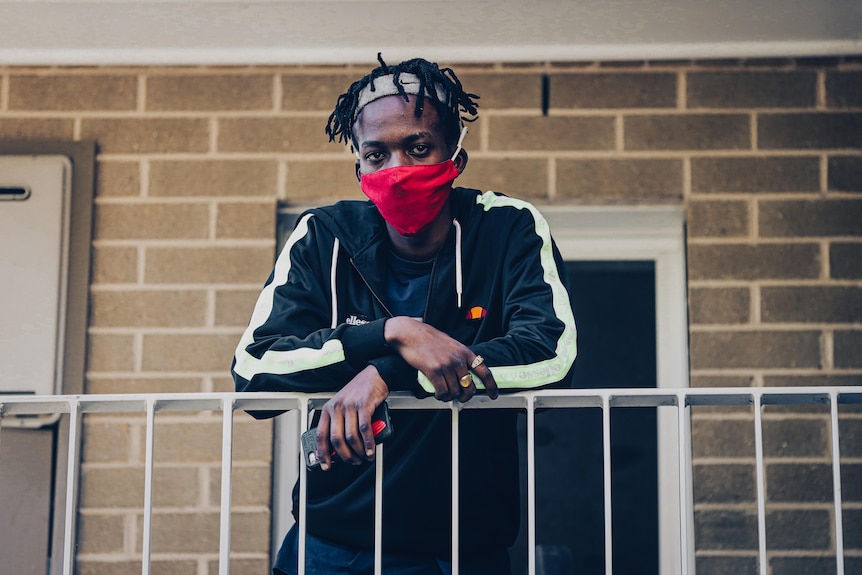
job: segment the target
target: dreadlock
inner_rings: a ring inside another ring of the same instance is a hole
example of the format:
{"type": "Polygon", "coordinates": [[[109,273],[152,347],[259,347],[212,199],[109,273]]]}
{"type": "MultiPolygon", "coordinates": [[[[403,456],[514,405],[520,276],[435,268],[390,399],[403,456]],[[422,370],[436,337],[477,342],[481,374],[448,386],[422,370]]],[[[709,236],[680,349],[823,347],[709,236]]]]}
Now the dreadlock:
{"type": "Polygon", "coordinates": [[[430,97],[440,116],[444,129],[447,143],[454,144],[459,135],[461,121],[472,122],[477,118],[477,95],[465,92],[458,78],[450,68],[439,68],[437,64],[421,58],[410,59],[393,66],[386,65],[379,52],[377,58],[380,65],[363,78],[351,84],[346,93],[339,96],[334,110],[328,118],[326,130],[329,140],[355,144],[353,129],[358,113],[357,108],[360,92],[370,84],[373,92],[375,79],[391,74],[399,94],[408,102],[409,98],[398,80],[402,73],[413,73],[420,81],[420,88],[415,100],[415,117],[421,116],[426,97],[430,97]],[[441,87],[447,101],[441,101],[438,96],[436,87],[441,87]],[[468,115],[462,117],[462,112],[468,115]]]}

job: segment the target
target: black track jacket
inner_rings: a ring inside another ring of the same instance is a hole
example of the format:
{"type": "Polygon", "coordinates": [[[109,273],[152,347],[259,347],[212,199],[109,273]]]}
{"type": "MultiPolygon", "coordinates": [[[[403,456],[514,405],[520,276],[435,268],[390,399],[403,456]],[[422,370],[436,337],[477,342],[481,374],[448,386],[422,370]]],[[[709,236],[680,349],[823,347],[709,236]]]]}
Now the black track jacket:
{"type": "MultiPolygon", "coordinates": [[[[337,391],[369,363],[375,365],[391,391],[410,391],[419,396],[434,394],[430,382],[386,345],[382,330],[389,315],[384,297],[389,244],[385,223],[369,201],[343,201],[328,207],[309,210],[298,221],[260,295],[248,327],[238,345],[232,366],[237,391],[337,391]]],[[[453,187],[450,199],[453,221],[449,236],[435,259],[424,321],[453,337],[484,357],[501,391],[535,388],[560,382],[567,377],[576,356],[576,332],[561,258],[553,243],[546,221],[531,204],[491,192],[453,187]]],[[[392,411],[394,434],[386,443],[384,462],[384,551],[395,553],[450,558],[451,417],[448,410],[392,411]]],[[[515,410],[463,410],[460,415],[460,549],[463,556],[509,547],[517,535],[520,504],[515,410]]],[[[316,536],[352,548],[373,549],[374,463],[352,466],[337,460],[329,470],[308,473],[308,530],[316,536]]]]}

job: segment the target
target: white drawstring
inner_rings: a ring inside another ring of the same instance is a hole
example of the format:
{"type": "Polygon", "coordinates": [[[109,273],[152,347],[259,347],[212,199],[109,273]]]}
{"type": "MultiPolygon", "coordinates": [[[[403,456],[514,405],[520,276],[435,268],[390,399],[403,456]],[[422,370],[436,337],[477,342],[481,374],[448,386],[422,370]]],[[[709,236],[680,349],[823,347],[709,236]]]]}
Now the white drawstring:
{"type": "Polygon", "coordinates": [[[462,270],[461,227],[457,219],[453,219],[453,223],[455,227],[456,241],[455,262],[456,260],[456,272],[455,276],[456,282],[457,306],[460,310],[462,306],[462,270]]]}
{"type": "Polygon", "coordinates": [[[331,265],[330,283],[332,307],[331,329],[335,329],[338,324],[338,311],[336,287],[336,270],[340,243],[337,236],[334,241],[331,265]]]}

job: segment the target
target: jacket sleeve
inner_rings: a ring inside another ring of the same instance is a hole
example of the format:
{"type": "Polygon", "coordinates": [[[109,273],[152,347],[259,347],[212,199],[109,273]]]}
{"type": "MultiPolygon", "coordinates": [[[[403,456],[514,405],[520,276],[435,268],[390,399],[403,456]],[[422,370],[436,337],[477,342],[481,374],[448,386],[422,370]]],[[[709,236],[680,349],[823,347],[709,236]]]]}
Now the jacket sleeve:
{"type": "Polygon", "coordinates": [[[317,225],[313,214],[304,214],[289,238],[259,296],[250,321],[237,346],[231,369],[237,391],[292,391],[309,392],[338,390],[367,365],[369,359],[392,352],[384,341],[384,320],[376,320],[360,326],[337,324],[332,316],[331,270],[336,261],[338,242],[326,229],[317,225]]]}
{"type": "MultiPolygon", "coordinates": [[[[482,261],[474,263],[483,278],[494,278],[499,286],[495,304],[488,313],[500,317],[487,318],[496,324],[496,336],[468,344],[473,352],[484,357],[501,391],[538,388],[555,384],[566,384],[576,357],[576,327],[567,287],[567,276],[562,259],[551,237],[548,225],[543,216],[529,203],[489,192],[481,196],[480,202],[488,213],[498,209],[512,213],[508,208],[514,208],[514,221],[505,233],[496,235],[509,238],[505,246],[496,245],[496,252],[502,252],[502,258],[486,258],[488,267],[481,269],[482,261]]],[[[426,392],[433,392],[433,385],[420,373],[419,384],[426,392]]],[[[483,387],[478,377],[473,378],[479,388],[483,387]]]]}

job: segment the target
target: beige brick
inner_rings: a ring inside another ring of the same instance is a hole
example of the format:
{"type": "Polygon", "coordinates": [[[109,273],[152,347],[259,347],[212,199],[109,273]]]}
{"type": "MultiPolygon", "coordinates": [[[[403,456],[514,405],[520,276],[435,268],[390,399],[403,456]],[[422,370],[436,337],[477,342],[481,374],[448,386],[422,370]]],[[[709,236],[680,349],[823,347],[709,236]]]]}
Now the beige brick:
{"type": "Polygon", "coordinates": [[[160,463],[182,463],[186,464],[220,462],[221,458],[222,434],[222,422],[209,419],[200,421],[182,422],[167,422],[157,423],[154,433],[154,453],[156,461],[160,463]]]}
{"type": "Polygon", "coordinates": [[[234,456],[235,460],[240,461],[269,462],[272,457],[272,437],[273,427],[268,423],[242,417],[235,417],[234,430],[234,443],[235,449],[234,456]]]}
{"type": "Polygon", "coordinates": [[[95,220],[95,238],[100,240],[111,239],[204,239],[209,236],[209,206],[205,204],[155,203],[137,203],[133,204],[101,204],[97,206],[95,220]]]}
{"type": "Polygon", "coordinates": [[[465,170],[456,181],[455,185],[465,187],[475,188],[481,191],[491,190],[519,198],[547,198],[549,193],[548,186],[548,172],[547,161],[543,159],[518,159],[514,158],[500,159],[489,159],[471,158],[465,170]]]}
{"type": "Polygon", "coordinates": [[[189,290],[177,291],[173,290],[143,291],[134,290],[108,291],[99,290],[91,293],[91,325],[99,327],[199,327],[205,325],[207,309],[207,292],[200,290],[189,290]]]}
{"type": "Polygon", "coordinates": [[[805,457],[824,457],[829,455],[831,439],[827,420],[792,418],[781,420],[765,419],[763,423],[764,453],[765,457],[782,457],[786,458],[805,457]]]}
{"type": "Polygon", "coordinates": [[[827,72],[825,82],[827,106],[832,107],[840,108],[843,107],[858,107],[862,106],[862,71],[858,70],[849,70],[845,71],[831,71],[827,72]]]}
{"type": "Polygon", "coordinates": [[[112,111],[135,110],[137,98],[137,79],[135,75],[126,74],[118,75],[97,74],[91,75],[11,75],[9,79],[9,110],[86,111],[101,110],[112,111]]]}
{"type": "MultiPolygon", "coordinates": [[[[261,575],[269,572],[271,566],[269,560],[264,558],[236,559],[232,558],[230,561],[230,571],[231,575],[261,575]]],[[[212,560],[209,564],[207,573],[210,575],[220,575],[220,568],[218,562],[212,560]]]]}
{"type": "Polygon", "coordinates": [[[589,200],[654,199],[682,199],[682,164],[680,160],[636,159],[627,160],[609,159],[600,160],[557,160],[557,197],[589,200]]]}
{"type": "Polygon", "coordinates": [[[274,105],[273,90],[273,79],[272,75],[254,74],[196,75],[183,75],[149,76],[146,81],[146,110],[164,111],[231,110],[272,110],[274,105]]]}
{"type": "MultiPolygon", "coordinates": [[[[156,422],[154,452],[157,463],[220,463],[222,453],[222,431],[221,412],[216,412],[219,420],[211,419],[203,420],[195,415],[191,421],[156,422]]],[[[241,462],[268,463],[272,457],[272,425],[268,422],[261,422],[244,416],[243,412],[235,412],[233,431],[233,462],[241,462]]]]}
{"type": "Polygon", "coordinates": [[[329,203],[336,199],[366,199],[362,193],[355,175],[355,163],[349,156],[341,160],[287,161],[286,199],[297,202],[309,202],[317,204],[329,203]]]}
{"type": "Polygon", "coordinates": [[[709,193],[806,192],[815,192],[820,190],[820,159],[812,156],[784,157],[693,158],[691,162],[692,193],[709,193]]]}
{"type": "Polygon", "coordinates": [[[78,545],[77,552],[82,553],[122,553],[124,549],[125,528],[124,523],[125,519],[123,516],[90,514],[79,514],[78,525],[78,545]]]}
{"type": "Polygon", "coordinates": [[[862,288],[847,286],[782,286],[782,287],[761,287],[761,314],[763,322],[808,323],[834,323],[847,324],[862,323],[862,288]]]}
{"type": "MultiPolygon", "coordinates": [[[[862,374],[818,374],[814,375],[786,375],[764,376],[764,387],[809,387],[832,386],[862,386],[862,374]]],[[[845,410],[845,405],[840,408],[845,410]]]]}
{"type": "Polygon", "coordinates": [[[231,535],[231,551],[240,551],[248,553],[256,553],[265,554],[269,552],[271,519],[270,512],[266,510],[257,512],[236,512],[232,514],[231,535]]]}
{"type": "Polygon", "coordinates": [[[613,117],[527,116],[523,117],[513,116],[496,116],[489,119],[490,149],[510,151],[514,150],[533,151],[572,150],[612,150],[615,144],[613,117]]]}
{"type": "Polygon", "coordinates": [[[668,73],[639,73],[614,72],[610,73],[586,73],[550,75],[550,107],[555,108],[665,108],[675,107],[677,98],[676,74],[668,73]]]}
{"type": "Polygon", "coordinates": [[[862,147],[862,113],[835,113],[818,112],[814,113],[759,114],[757,124],[757,141],[759,149],[801,149],[858,148],[862,147]]]}
{"type": "MultiPolygon", "coordinates": [[[[767,548],[775,550],[817,550],[826,551],[832,548],[832,537],[831,533],[832,521],[830,512],[820,509],[797,509],[785,510],[768,511],[766,519],[767,548]]],[[[790,559],[790,565],[799,564],[799,557],[790,559]]],[[[779,568],[772,572],[782,572],[779,568]]]]}
{"type": "Polygon", "coordinates": [[[748,205],[741,201],[691,201],[688,206],[687,230],[690,237],[708,237],[725,238],[744,237],[749,234],[749,224],[748,205]]]}
{"type": "Polygon", "coordinates": [[[837,368],[862,368],[862,330],[836,330],[834,334],[834,363],[837,368]]]}
{"type": "Polygon", "coordinates": [[[469,73],[458,75],[463,87],[466,92],[479,95],[479,114],[488,109],[527,108],[538,110],[542,108],[542,76],[537,73],[515,74],[516,73],[504,74],[494,73],[488,74],[469,73]]]}
{"type": "MultiPolygon", "coordinates": [[[[187,422],[158,423],[155,430],[155,442],[154,451],[157,462],[164,463],[209,463],[221,461],[222,438],[222,422],[210,419],[205,421],[198,420],[187,422]]],[[[272,425],[267,422],[261,422],[243,416],[243,412],[236,412],[234,416],[233,436],[233,461],[238,462],[249,461],[257,464],[269,462],[272,456],[272,425]]]]}
{"type": "Polygon", "coordinates": [[[690,384],[692,388],[711,387],[753,387],[753,376],[736,376],[732,375],[718,376],[692,375],[690,379],[690,384]]]}
{"type": "Polygon", "coordinates": [[[690,347],[691,369],[742,368],[821,368],[819,331],[723,331],[721,332],[695,332],[691,334],[690,347]]]}
{"type": "Polygon", "coordinates": [[[816,71],[765,71],[754,71],[712,72],[692,72],[687,74],[686,84],[687,92],[687,107],[692,108],[746,108],[813,107],[816,103],[816,71]]]}
{"type": "Polygon", "coordinates": [[[219,326],[225,326],[244,327],[248,325],[256,301],[260,292],[259,288],[252,290],[220,290],[215,293],[215,324],[219,326]]]}
{"type": "Polygon", "coordinates": [[[700,324],[743,324],[749,322],[750,308],[750,291],[745,288],[691,288],[689,294],[690,323],[695,325],[700,324]]]}
{"type": "Polygon", "coordinates": [[[257,202],[253,203],[247,202],[222,202],[218,204],[216,224],[216,238],[265,239],[272,239],[275,234],[276,207],[274,201],[263,203],[257,202]]]}
{"type": "Polygon", "coordinates": [[[737,244],[711,245],[690,245],[688,249],[688,265],[690,280],[712,279],[814,279],[820,276],[820,247],[814,243],[807,244],[761,244],[757,245],[737,244]]]}
{"type": "Polygon", "coordinates": [[[837,279],[862,279],[862,243],[850,243],[832,242],[829,247],[829,265],[830,277],[837,279]]]}
{"type": "Polygon", "coordinates": [[[9,140],[46,140],[50,139],[63,140],[73,140],[73,120],[67,119],[33,118],[0,118],[0,139],[9,140]]]}
{"type": "Polygon", "coordinates": [[[142,362],[144,371],[163,372],[227,372],[239,338],[239,334],[205,334],[146,334],[143,341],[143,357],[142,362]]]}
{"type": "Polygon", "coordinates": [[[191,248],[156,247],[147,249],[145,279],[147,283],[199,283],[203,284],[218,283],[253,283],[262,285],[272,269],[274,258],[274,251],[272,246],[266,247],[212,248],[191,248]]]}
{"type": "Polygon", "coordinates": [[[194,393],[204,391],[204,385],[201,378],[190,377],[186,378],[178,377],[145,377],[116,379],[110,378],[91,378],[88,383],[87,389],[88,393],[119,394],[132,393],[136,394],[149,393],[194,393]]]}
{"type": "Polygon", "coordinates": [[[130,449],[130,438],[131,430],[129,425],[124,423],[102,422],[88,418],[83,436],[83,460],[90,463],[99,462],[120,462],[129,461],[131,456],[130,449]]]}
{"type": "Polygon", "coordinates": [[[100,153],[122,153],[139,154],[185,152],[205,152],[209,150],[209,122],[205,119],[171,118],[150,118],[146,119],[83,119],[81,126],[82,138],[98,140],[100,153]]]}
{"type": "MultiPolygon", "coordinates": [[[[268,507],[271,502],[271,479],[272,471],[268,465],[262,465],[251,467],[244,467],[234,466],[232,473],[232,506],[253,506],[268,507]]],[[[220,504],[221,490],[221,472],[212,472],[210,476],[210,504],[216,506],[220,504]]]]}
{"type": "MultiPolygon", "coordinates": [[[[102,561],[93,559],[77,559],[77,575],[139,575],[142,571],[142,565],[140,561],[106,559],[102,561]]],[[[198,575],[197,561],[193,559],[163,559],[153,558],[150,563],[150,575],[198,575]]]]}
{"type": "Polygon", "coordinates": [[[218,376],[212,378],[214,392],[231,392],[235,391],[235,386],[234,382],[232,378],[228,376],[224,377],[216,377],[218,376]]]}
{"type": "Polygon", "coordinates": [[[196,196],[211,197],[240,196],[276,196],[278,165],[275,160],[218,160],[216,161],[153,161],[150,165],[150,179],[148,195],[154,197],[196,196]]]}
{"type": "MultiPolygon", "coordinates": [[[[708,508],[695,511],[694,518],[694,535],[699,550],[756,550],[758,546],[757,515],[755,511],[748,509],[722,509],[708,508]]],[[[708,568],[711,564],[721,571],[706,571],[706,575],[713,573],[737,573],[733,569],[744,568],[745,564],[741,565],[739,561],[729,562],[726,557],[720,557],[725,561],[706,563],[708,568]]],[[[753,571],[740,571],[748,575],[753,575],[757,572],[753,571]]],[[[699,560],[698,569],[699,574],[703,565],[699,560]]],[[[748,564],[757,566],[752,561],[748,564]]]]}
{"type": "Polygon", "coordinates": [[[733,503],[756,502],[756,486],[755,469],[753,465],[744,465],[732,464],[730,465],[694,465],[692,472],[693,476],[694,498],[695,503],[733,503]]]}
{"type": "Polygon", "coordinates": [[[624,145],[626,150],[694,150],[747,149],[751,146],[748,116],[729,114],[719,114],[683,115],[673,114],[651,116],[641,115],[624,116],[624,145]]]}
{"type": "Polygon", "coordinates": [[[754,426],[753,419],[702,420],[692,420],[691,446],[693,458],[710,457],[754,457],[755,453],[754,438],[754,426]]]}
{"type": "Polygon", "coordinates": [[[828,189],[831,191],[836,191],[857,192],[862,191],[862,156],[830,156],[828,160],[828,189]]]}
{"type": "Polygon", "coordinates": [[[89,371],[94,372],[109,371],[132,371],[134,367],[134,338],[130,335],[104,334],[89,334],[88,339],[88,355],[87,366],[89,371]]]}
{"type": "Polygon", "coordinates": [[[92,271],[92,284],[133,283],[137,280],[137,249],[132,247],[96,246],[93,248],[92,271]]]}
{"type": "MultiPolygon", "coordinates": [[[[219,543],[219,515],[215,513],[154,513],[152,519],[152,547],[154,553],[218,553],[219,543]]],[[[269,545],[269,514],[262,512],[258,513],[238,512],[231,515],[231,552],[267,552],[269,545]]],[[[136,542],[136,551],[141,552],[141,540],[136,542]]],[[[143,526],[141,518],[138,527],[139,533],[143,526]]]]}
{"type": "Polygon", "coordinates": [[[222,152],[243,152],[260,153],[264,152],[307,153],[336,152],[340,150],[334,144],[330,144],[325,133],[326,118],[295,118],[273,117],[271,118],[228,118],[219,120],[218,150],[222,152]]]}
{"type": "Polygon", "coordinates": [[[144,502],[144,467],[106,468],[96,468],[85,466],[81,473],[81,492],[80,497],[81,505],[86,508],[135,508],[142,507],[144,502]]]}
{"type": "Polygon", "coordinates": [[[119,162],[101,161],[97,163],[96,192],[97,197],[132,197],[141,195],[140,168],[138,162],[119,162]]]}
{"type": "Polygon", "coordinates": [[[862,199],[854,199],[843,200],[762,201],[759,205],[759,228],[761,237],[824,237],[849,236],[862,237],[862,199]]]}
{"type": "Polygon", "coordinates": [[[737,526],[756,531],[756,522],[753,526],[750,515],[746,520],[740,520],[734,526],[734,521],[713,518],[720,512],[706,512],[700,511],[695,514],[698,523],[699,535],[704,536],[704,528],[714,541],[703,542],[699,540],[697,545],[699,553],[695,558],[695,565],[696,573],[703,575],[724,575],[728,573],[735,573],[741,575],[755,575],[758,570],[758,557],[750,554],[738,556],[728,555],[708,555],[702,549],[711,545],[717,547],[718,541],[725,540],[721,531],[727,529],[735,530],[737,526]]]}
{"type": "Polygon", "coordinates": [[[322,111],[331,112],[335,107],[338,97],[347,90],[352,83],[358,79],[357,74],[345,74],[331,73],[333,74],[283,75],[281,79],[282,89],[282,106],[283,110],[314,111],[322,111]]]}

